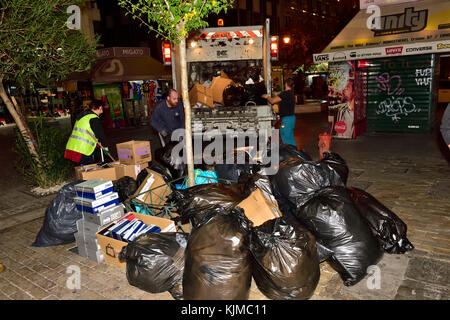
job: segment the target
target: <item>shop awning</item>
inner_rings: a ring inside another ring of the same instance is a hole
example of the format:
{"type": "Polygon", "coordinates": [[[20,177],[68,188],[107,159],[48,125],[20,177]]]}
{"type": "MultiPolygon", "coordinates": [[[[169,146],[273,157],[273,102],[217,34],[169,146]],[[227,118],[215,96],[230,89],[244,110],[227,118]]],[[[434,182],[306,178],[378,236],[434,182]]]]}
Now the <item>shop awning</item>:
{"type": "Polygon", "coordinates": [[[170,79],[172,76],[171,68],[165,66],[160,62],[150,56],[150,52],[148,48],[119,48],[115,47],[102,49],[98,51],[98,58],[89,71],[78,73],[74,73],[65,80],[88,81],[95,83],[104,83],[128,81],[141,80],[149,80],[170,79]]]}
{"type": "Polygon", "coordinates": [[[405,3],[380,7],[380,18],[376,20],[374,11],[368,13],[365,9],[360,11],[324,50],[322,53],[314,54],[314,63],[377,58],[389,56],[399,56],[420,54],[450,52],[450,4],[448,0],[423,0],[418,2],[405,3]],[[375,24],[378,20],[379,26],[375,24]]]}

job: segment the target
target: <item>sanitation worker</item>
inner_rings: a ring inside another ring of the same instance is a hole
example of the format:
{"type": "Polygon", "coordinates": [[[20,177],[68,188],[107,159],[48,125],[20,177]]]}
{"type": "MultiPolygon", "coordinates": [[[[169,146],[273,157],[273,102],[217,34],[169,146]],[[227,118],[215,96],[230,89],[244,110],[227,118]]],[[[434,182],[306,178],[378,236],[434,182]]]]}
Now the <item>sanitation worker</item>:
{"type": "Polygon", "coordinates": [[[78,165],[84,165],[93,164],[103,161],[100,152],[108,153],[107,142],[102,126],[100,116],[103,112],[103,101],[96,99],[90,105],[90,110],[84,111],[77,115],[74,127],[67,143],[64,157],[72,161],[78,165]]]}

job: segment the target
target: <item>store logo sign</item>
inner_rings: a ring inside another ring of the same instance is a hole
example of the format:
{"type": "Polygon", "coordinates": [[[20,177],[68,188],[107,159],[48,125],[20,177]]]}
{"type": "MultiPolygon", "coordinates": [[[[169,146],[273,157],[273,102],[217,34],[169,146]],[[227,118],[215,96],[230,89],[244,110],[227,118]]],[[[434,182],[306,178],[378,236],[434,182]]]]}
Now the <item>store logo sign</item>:
{"type": "Polygon", "coordinates": [[[334,127],[335,131],[339,134],[342,134],[346,132],[347,131],[347,127],[346,123],[342,121],[338,121],[335,125],[334,127]]]}
{"type": "Polygon", "coordinates": [[[432,47],[430,46],[423,46],[425,47],[412,48],[408,48],[404,51],[407,52],[417,52],[428,51],[432,50],[432,47]]]}
{"type": "Polygon", "coordinates": [[[374,15],[370,16],[367,22],[367,26],[371,26],[371,30],[374,32],[374,36],[382,36],[386,35],[413,32],[417,32],[423,30],[427,26],[428,10],[414,11],[414,7],[408,7],[410,8],[405,8],[403,13],[399,14],[394,14],[390,15],[380,16],[376,13],[374,15]]]}
{"type": "Polygon", "coordinates": [[[315,58],[315,62],[322,62],[329,61],[329,54],[322,54],[320,55],[316,55],[315,58]]]}
{"type": "Polygon", "coordinates": [[[403,46],[399,46],[401,47],[395,47],[385,48],[386,54],[387,55],[401,54],[403,50],[403,46]]]}
{"type": "Polygon", "coordinates": [[[446,44],[441,43],[437,44],[437,49],[450,49],[450,44],[446,44]]]}

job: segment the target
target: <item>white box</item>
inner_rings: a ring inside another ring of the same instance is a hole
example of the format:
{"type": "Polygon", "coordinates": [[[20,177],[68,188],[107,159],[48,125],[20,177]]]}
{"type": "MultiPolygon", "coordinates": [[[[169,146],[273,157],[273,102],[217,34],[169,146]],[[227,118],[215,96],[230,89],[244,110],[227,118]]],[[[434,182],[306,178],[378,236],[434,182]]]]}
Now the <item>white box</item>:
{"type": "Polygon", "coordinates": [[[88,222],[99,225],[99,226],[103,226],[112,222],[124,216],[124,205],[120,204],[116,206],[106,210],[100,212],[96,214],[94,214],[87,212],[83,212],[83,218],[88,222]]]}

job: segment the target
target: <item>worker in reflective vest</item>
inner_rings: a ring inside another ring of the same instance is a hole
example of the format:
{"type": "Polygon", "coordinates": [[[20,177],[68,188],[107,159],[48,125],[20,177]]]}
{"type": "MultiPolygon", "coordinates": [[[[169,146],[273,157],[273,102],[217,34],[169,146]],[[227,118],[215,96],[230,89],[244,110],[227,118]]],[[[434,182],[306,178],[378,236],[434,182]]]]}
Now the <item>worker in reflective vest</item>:
{"type": "Polygon", "coordinates": [[[105,135],[103,131],[100,116],[103,112],[103,102],[100,100],[95,100],[90,106],[90,110],[84,111],[77,116],[75,124],[66,146],[65,156],[64,157],[80,165],[94,164],[100,162],[100,156],[101,148],[96,148],[102,146],[107,150],[107,143],[105,135]]]}

